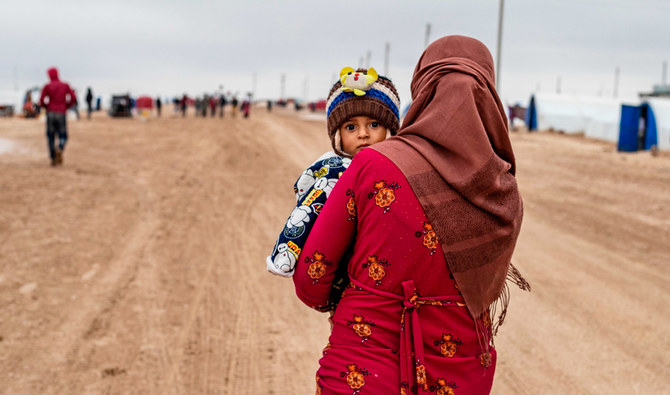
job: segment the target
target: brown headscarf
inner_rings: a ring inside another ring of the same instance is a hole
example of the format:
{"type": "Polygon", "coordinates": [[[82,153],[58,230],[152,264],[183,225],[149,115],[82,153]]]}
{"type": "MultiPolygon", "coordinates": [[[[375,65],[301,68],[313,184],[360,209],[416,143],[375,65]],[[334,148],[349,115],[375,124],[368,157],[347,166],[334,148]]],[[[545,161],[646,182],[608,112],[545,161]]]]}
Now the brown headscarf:
{"type": "Polygon", "coordinates": [[[450,270],[453,274],[471,315],[480,319],[500,297],[504,306],[499,321],[504,317],[508,296],[505,281],[508,276],[523,288],[529,287],[510,262],[522,221],[522,203],[515,177],[515,160],[509,137],[506,116],[495,89],[493,60],[487,48],[477,40],[462,36],[446,36],[434,42],[425,50],[416,67],[411,86],[412,102],[398,135],[371,147],[392,160],[406,176],[437,235],[450,270]]]}

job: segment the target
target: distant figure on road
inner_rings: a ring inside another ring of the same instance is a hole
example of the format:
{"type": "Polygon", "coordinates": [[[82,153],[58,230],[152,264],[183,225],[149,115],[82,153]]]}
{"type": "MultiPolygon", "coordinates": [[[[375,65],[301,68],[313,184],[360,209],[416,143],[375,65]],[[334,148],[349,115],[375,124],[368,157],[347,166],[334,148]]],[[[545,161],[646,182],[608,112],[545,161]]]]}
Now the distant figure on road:
{"type": "Polygon", "coordinates": [[[268,100],[267,103],[267,111],[270,112],[272,111],[272,100],[268,100]]]}
{"type": "Polygon", "coordinates": [[[159,118],[161,116],[162,102],[160,97],[157,97],[156,100],[156,104],[157,114],[159,118]]]}
{"type": "Polygon", "coordinates": [[[80,120],[80,115],[78,107],[78,102],[76,98],[76,90],[72,90],[74,94],[74,102],[72,105],[71,110],[75,113],[77,120],[80,120]]]}
{"type": "Polygon", "coordinates": [[[91,119],[92,107],[93,96],[91,88],[89,87],[87,90],[86,98],[87,106],[87,119],[91,119]]]}
{"type": "Polygon", "coordinates": [[[241,111],[243,112],[244,118],[248,118],[250,113],[250,107],[251,101],[250,97],[248,97],[244,99],[241,105],[241,111]]]}
{"type": "Polygon", "coordinates": [[[211,96],[209,99],[210,115],[212,117],[214,117],[216,112],[216,109],[217,101],[215,98],[215,96],[211,96]]]}
{"type": "Polygon", "coordinates": [[[188,98],[186,94],[184,94],[181,100],[180,107],[181,105],[182,117],[183,117],[187,116],[186,115],[187,104],[188,98]]]}
{"type": "Polygon", "coordinates": [[[52,166],[62,165],[63,159],[63,153],[68,137],[66,123],[66,110],[76,104],[76,97],[74,92],[67,83],[59,81],[58,70],[54,67],[47,70],[50,81],[42,90],[40,100],[40,105],[46,108],[47,112],[46,131],[48,141],[49,153],[52,166]],[[59,142],[57,148],[55,145],[55,136],[58,135],[59,142]]]}
{"type": "Polygon", "coordinates": [[[30,92],[27,92],[26,95],[24,104],[23,109],[23,114],[25,118],[36,118],[39,114],[35,104],[32,99],[32,96],[30,92]]]}
{"type": "Polygon", "coordinates": [[[207,110],[209,102],[209,97],[208,95],[204,95],[202,99],[200,101],[200,108],[199,106],[200,115],[204,118],[208,117],[207,116],[207,110]]]}
{"type": "Polygon", "coordinates": [[[236,96],[233,96],[233,98],[231,102],[231,109],[232,117],[235,118],[237,113],[238,100],[236,96]]]}

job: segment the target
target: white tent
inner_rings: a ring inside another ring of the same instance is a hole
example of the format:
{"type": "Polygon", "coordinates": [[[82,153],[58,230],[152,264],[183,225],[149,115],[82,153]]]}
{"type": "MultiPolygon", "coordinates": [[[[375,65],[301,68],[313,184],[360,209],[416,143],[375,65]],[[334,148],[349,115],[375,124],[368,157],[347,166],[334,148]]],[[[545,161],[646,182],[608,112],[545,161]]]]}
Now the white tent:
{"type": "Polygon", "coordinates": [[[12,106],[14,115],[20,114],[22,109],[24,96],[25,96],[25,92],[15,91],[0,91],[0,105],[5,106],[12,106]]]}
{"type": "Polygon", "coordinates": [[[670,150],[670,99],[666,98],[646,98],[645,101],[651,109],[654,119],[656,128],[657,144],[659,150],[670,150]]]}
{"type": "Polygon", "coordinates": [[[536,93],[527,111],[535,110],[537,129],[542,130],[552,129],[569,134],[583,133],[588,137],[614,142],[618,142],[621,111],[621,104],[626,103],[638,104],[639,100],[634,98],[624,99],[613,99],[607,98],[556,94],[536,93]],[[535,108],[530,109],[531,105],[535,108]]]}

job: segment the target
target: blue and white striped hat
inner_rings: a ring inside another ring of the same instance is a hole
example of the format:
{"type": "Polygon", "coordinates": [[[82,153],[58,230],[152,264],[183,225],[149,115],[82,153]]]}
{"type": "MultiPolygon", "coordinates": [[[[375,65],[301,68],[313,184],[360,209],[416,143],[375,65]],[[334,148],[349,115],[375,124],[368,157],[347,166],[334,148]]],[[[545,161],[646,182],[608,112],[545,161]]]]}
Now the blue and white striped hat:
{"type": "Polygon", "coordinates": [[[377,78],[368,77],[368,69],[359,69],[355,71],[350,68],[344,68],[341,74],[341,79],[333,85],[328,96],[326,105],[327,115],[327,128],[335,152],[341,155],[339,129],[347,120],[357,116],[367,116],[376,120],[383,126],[387,128],[391,135],[395,135],[399,128],[399,114],[400,102],[398,93],[391,80],[383,76],[377,76],[372,67],[369,72],[377,78]],[[347,84],[355,78],[365,82],[366,76],[371,83],[361,85],[354,82],[351,86],[347,84]],[[359,87],[365,85],[364,89],[359,87]]]}

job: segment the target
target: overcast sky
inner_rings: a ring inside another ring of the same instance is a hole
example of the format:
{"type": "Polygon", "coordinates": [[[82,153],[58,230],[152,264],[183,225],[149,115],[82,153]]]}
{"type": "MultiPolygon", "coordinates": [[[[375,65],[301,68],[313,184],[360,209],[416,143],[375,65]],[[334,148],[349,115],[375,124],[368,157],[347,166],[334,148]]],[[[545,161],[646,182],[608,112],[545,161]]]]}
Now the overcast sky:
{"type": "MultiPolygon", "coordinates": [[[[413,69],[424,47],[426,24],[431,24],[430,41],[445,35],[460,34],[480,39],[496,58],[499,0],[329,1],[268,0],[114,1],[30,0],[0,0],[0,91],[23,89],[46,82],[46,67],[58,66],[62,79],[71,83],[80,96],[89,85],[97,95],[126,92],[136,95],[197,95],[214,92],[222,85],[225,91],[244,93],[255,88],[256,98],[278,98],[281,93],[280,75],[286,74],[285,96],[311,99],[324,98],[342,66],[358,67],[370,51],[370,65],[384,74],[384,46],[390,44],[389,76],[397,86],[404,106],[410,100],[409,85],[413,69]]],[[[501,68],[501,95],[507,102],[526,101],[533,91],[556,92],[559,76],[562,93],[613,97],[616,67],[620,69],[618,96],[634,96],[661,82],[664,61],[670,61],[670,2],[663,0],[505,0],[501,68]]]]}

